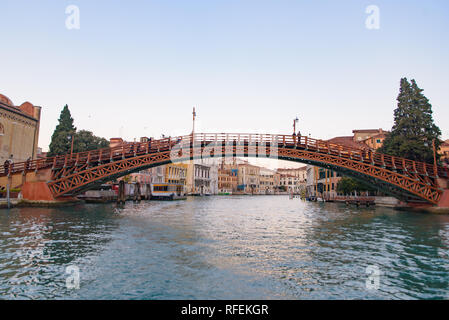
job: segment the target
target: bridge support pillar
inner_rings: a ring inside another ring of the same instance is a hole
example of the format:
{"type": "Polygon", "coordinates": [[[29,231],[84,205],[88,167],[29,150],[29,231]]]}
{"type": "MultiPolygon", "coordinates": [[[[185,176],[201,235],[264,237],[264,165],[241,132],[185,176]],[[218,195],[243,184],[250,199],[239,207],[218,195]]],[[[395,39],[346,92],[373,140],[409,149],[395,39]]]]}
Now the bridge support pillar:
{"type": "Polygon", "coordinates": [[[52,193],[46,182],[40,181],[27,181],[23,183],[21,190],[22,194],[22,199],[30,203],[40,203],[40,204],[44,203],[50,205],[55,204],[56,205],[67,203],[75,203],[80,201],[74,197],[66,196],[55,198],[52,193]]]}
{"type": "Polygon", "coordinates": [[[25,182],[22,187],[22,193],[23,199],[31,201],[56,201],[51,191],[48,186],[45,182],[25,182]]]}
{"type": "Polygon", "coordinates": [[[445,189],[438,204],[438,207],[443,208],[449,208],[449,189],[445,189]]]}
{"type": "Polygon", "coordinates": [[[439,187],[445,189],[449,189],[449,180],[441,178],[437,178],[437,183],[439,187]]]}

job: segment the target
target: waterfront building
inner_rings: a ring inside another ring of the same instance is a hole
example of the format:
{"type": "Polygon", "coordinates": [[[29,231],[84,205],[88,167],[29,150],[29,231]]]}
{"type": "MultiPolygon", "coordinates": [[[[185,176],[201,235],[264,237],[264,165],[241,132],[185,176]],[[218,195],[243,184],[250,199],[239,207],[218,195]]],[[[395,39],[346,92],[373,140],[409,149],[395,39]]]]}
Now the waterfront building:
{"type": "Polygon", "coordinates": [[[441,161],[443,162],[443,165],[448,166],[449,164],[449,139],[447,140],[442,142],[441,146],[440,144],[440,148],[438,151],[441,157],[441,161]]]}
{"type": "Polygon", "coordinates": [[[6,96],[0,94],[0,162],[3,164],[6,160],[10,159],[14,162],[23,162],[30,158],[36,159],[38,144],[41,111],[41,107],[35,106],[29,102],[24,102],[19,106],[15,106],[13,102],[6,96]]]}
{"type": "Polygon", "coordinates": [[[286,191],[291,192],[298,194],[302,192],[302,191],[306,189],[307,173],[307,168],[308,167],[304,166],[299,168],[281,168],[276,171],[280,174],[280,181],[279,185],[286,191]]]}
{"type": "Polygon", "coordinates": [[[154,167],[148,170],[151,170],[151,182],[152,184],[156,184],[165,183],[165,179],[166,173],[165,174],[166,168],[166,166],[157,166],[159,167],[154,167]]]}
{"type": "Polygon", "coordinates": [[[305,182],[307,177],[307,173],[306,166],[301,166],[303,167],[295,168],[281,168],[277,169],[277,172],[280,174],[288,175],[292,176],[297,177],[299,181],[305,182]]]}
{"type": "Polygon", "coordinates": [[[211,160],[213,160],[210,165],[210,193],[214,195],[218,194],[218,185],[219,179],[218,172],[219,168],[215,160],[213,159],[211,160]]]}
{"type": "Polygon", "coordinates": [[[211,185],[210,173],[211,165],[202,162],[197,160],[188,162],[187,167],[187,194],[202,195],[211,194],[210,183],[211,185]]]}
{"type": "Polygon", "coordinates": [[[318,192],[323,199],[329,200],[334,199],[337,195],[337,184],[341,179],[341,175],[335,171],[321,168],[319,168],[318,171],[317,184],[317,188],[318,192]]]}
{"type": "Polygon", "coordinates": [[[276,183],[275,172],[276,171],[265,168],[260,167],[260,173],[259,171],[260,176],[259,191],[260,194],[275,194],[278,185],[276,183]]]}
{"type": "Polygon", "coordinates": [[[165,183],[172,184],[174,184],[182,186],[182,191],[185,192],[186,181],[187,175],[187,169],[188,165],[183,163],[169,163],[171,164],[164,165],[165,169],[165,183]]]}
{"type": "Polygon", "coordinates": [[[237,191],[238,179],[238,169],[226,168],[222,165],[218,170],[218,193],[223,194],[232,194],[232,193],[237,191]]]}
{"type": "Polygon", "coordinates": [[[307,165],[306,168],[306,196],[309,197],[316,197],[316,179],[318,167],[316,167],[312,165],[307,165]]]}
{"type": "Polygon", "coordinates": [[[260,167],[253,165],[246,161],[237,165],[238,171],[238,188],[237,186],[238,191],[248,194],[258,194],[260,185],[260,167]]]}

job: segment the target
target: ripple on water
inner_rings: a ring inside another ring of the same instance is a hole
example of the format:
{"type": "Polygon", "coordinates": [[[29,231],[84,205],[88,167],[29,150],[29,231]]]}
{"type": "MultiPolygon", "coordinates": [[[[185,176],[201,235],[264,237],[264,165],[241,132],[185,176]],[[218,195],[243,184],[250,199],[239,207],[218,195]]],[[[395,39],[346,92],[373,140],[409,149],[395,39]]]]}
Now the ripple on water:
{"type": "Polygon", "coordinates": [[[185,201],[128,203],[122,207],[111,205],[85,205],[68,208],[49,209],[41,208],[17,208],[0,214],[0,295],[7,299],[228,299],[435,299],[449,298],[449,274],[449,218],[412,213],[397,212],[384,208],[358,208],[329,203],[308,203],[282,196],[222,196],[218,197],[190,198],[185,201]],[[81,283],[79,291],[66,289],[66,268],[69,264],[79,266],[81,283]],[[379,290],[368,290],[366,284],[368,266],[377,266],[381,272],[379,290]]]}

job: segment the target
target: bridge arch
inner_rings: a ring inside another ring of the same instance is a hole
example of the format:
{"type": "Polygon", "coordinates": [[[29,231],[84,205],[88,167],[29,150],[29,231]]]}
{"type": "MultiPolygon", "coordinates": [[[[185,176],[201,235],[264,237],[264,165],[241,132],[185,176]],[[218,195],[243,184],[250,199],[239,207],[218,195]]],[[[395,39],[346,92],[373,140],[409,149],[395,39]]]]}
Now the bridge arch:
{"type": "MultiPolygon", "coordinates": [[[[439,202],[442,192],[427,176],[419,178],[404,174],[407,170],[406,162],[399,159],[393,159],[392,164],[395,169],[389,170],[385,155],[380,155],[383,160],[383,165],[376,164],[374,154],[361,150],[349,150],[345,147],[340,145],[331,146],[329,143],[317,140],[307,142],[307,137],[295,137],[277,136],[266,139],[257,135],[248,138],[218,139],[216,135],[212,137],[191,140],[191,136],[174,139],[163,149],[161,144],[155,152],[146,152],[114,161],[108,161],[104,163],[100,160],[96,165],[64,175],[48,183],[52,193],[56,196],[80,193],[94,186],[137,171],[166,164],[172,162],[180,162],[197,159],[231,157],[263,157],[309,164],[336,171],[363,181],[385,192],[405,201],[422,201],[434,204],[439,202]],[[405,165],[403,169],[397,167],[395,162],[398,160],[405,165]]],[[[418,167],[416,163],[411,165],[418,167]]]]}

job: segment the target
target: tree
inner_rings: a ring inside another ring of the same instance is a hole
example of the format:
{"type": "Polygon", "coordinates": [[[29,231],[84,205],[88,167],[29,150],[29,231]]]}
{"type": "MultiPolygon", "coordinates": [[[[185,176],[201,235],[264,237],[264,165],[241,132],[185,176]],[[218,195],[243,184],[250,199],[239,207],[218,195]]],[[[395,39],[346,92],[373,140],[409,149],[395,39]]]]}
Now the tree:
{"type": "Polygon", "coordinates": [[[95,136],[92,132],[85,130],[81,130],[75,133],[74,140],[74,148],[73,152],[81,152],[93,150],[103,148],[109,147],[109,141],[103,138],[95,136]]]}
{"type": "Polygon", "coordinates": [[[71,139],[74,138],[73,148],[73,152],[82,152],[96,149],[109,147],[109,141],[103,138],[95,136],[92,132],[85,130],[76,131],[76,128],[73,124],[74,120],[71,116],[70,111],[67,105],[65,105],[60,115],[58,124],[53,133],[49,149],[48,156],[60,155],[69,153],[71,149],[71,139]]]}
{"type": "Polygon", "coordinates": [[[397,99],[398,105],[394,113],[394,125],[391,132],[387,135],[382,147],[377,151],[394,156],[398,156],[418,161],[428,162],[433,163],[433,153],[432,142],[435,141],[436,150],[438,150],[441,143],[440,139],[441,131],[434,123],[432,115],[432,106],[422,92],[424,91],[418,87],[415,80],[411,79],[411,84],[406,78],[402,78],[400,84],[400,91],[397,99]]]}
{"type": "Polygon", "coordinates": [[[74,121],[69,110],[68,105],[65,105],[59,116],[58,124],[55,129],[52,136],[51,141],[49,148],[48,156],[52,156],[60,154],[64,154],[70,152],[71,142],[69,137],[76,133],[76,127],[74,127],[73,122],[74,121]]]}
{"type": "Polygon", "coordinates": [[[342,177],[338,183],[337,184],[337,191],[339,194],[348,195],[353,194],[356,190],[358,193],[365,192],[374,192],[378,190],[376,189],[371,186],[367,184],[349,177],[342,177]]]}

